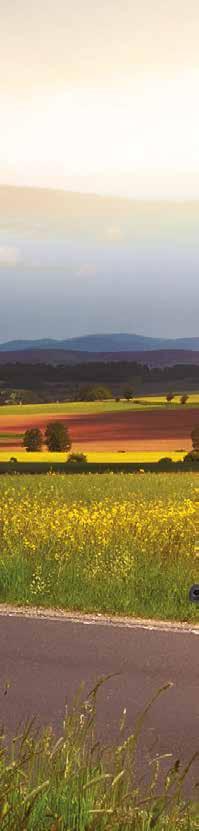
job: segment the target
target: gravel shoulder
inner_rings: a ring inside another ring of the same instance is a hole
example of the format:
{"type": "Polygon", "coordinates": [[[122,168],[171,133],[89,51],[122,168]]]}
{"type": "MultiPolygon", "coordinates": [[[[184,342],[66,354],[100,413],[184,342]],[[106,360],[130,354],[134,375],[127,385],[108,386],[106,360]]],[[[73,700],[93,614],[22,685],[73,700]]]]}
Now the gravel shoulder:
{"type": "Polygon", "coordinates": [[[32,618],[66,621],[88,625],[91,624],[98,624],[106,626],[146,629],[152,630],[180,632],[183,633],[187,632],[199,634],[199,622],[191,621],[193,622],[183,621],[185,622],[154,619],[133,618],[126,616],[114,616],[97,613],[90,614],[77,611],[67,611],[60,609],[47,608],[30,606],[18,606],[6,604],[0,604],[0,616],[32,618]]]}

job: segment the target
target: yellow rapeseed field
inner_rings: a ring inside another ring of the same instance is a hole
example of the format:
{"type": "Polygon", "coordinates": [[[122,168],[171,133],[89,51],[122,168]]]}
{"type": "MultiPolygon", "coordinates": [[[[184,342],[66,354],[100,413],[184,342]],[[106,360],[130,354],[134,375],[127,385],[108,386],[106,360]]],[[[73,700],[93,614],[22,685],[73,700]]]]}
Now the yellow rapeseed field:
{"type": "Polygon", "coordinates": [[[63,562],[75,557],[76,564],[81,562],[81,568],[85,565],[90,576],[106,572],[126,577],[133,567],[133,553],[138,549],[140,558],[148,553],[156,554],[161,551],[161,558],[179,556],[184,551],[188,557],[192,549],[193,533],[194,503],[189,499],[185,499],[181,503],[168,498],[167,505],[162,498],[150,501],[135,494],[130,498],[118,501],[107,497],[103,500],[85,504],[82,500],[74,501],[70,504],[66,502],[60,502],[60,495],[51,494],[51,486],[49,481],[49,486],[42,495],[39,487],[37,491],[24,493],[24,497],[18,503],[16,487],[8,487],[1,496],[0,513],[0,521],[2,532],[1,557],[8,553],[13,556],[15,551],[29,552],[30,556],[39,554],[42,549],[53,555],[61,570],[63,562]]]}
{"type": "Polygon", "coordinates": [[[168,474],[165,480],[163,475],[147,475],[143,477],[109,474],[101,476],[86,475],[73,477],[53,474],[37,477],[9,476],[1,477],[0,488],[0,577],[4,599],[17,592],[17,598],[29,602],[53,599],[53,603],[77,604],[77,600],[69,600],[69,585],[73,587],[73,598],[77,598],[77,589],[89,585],[91,593],[89,603],[95,605],[93,591],[100,593],[106,606],[105,596],[114,589],[114,600],[108,602],[121,609],[122,598],[127,603],[128,585],[131,580],[134,592],[139,591],[140,580],[151,580],[151,593],[157,596],[163,578],[169,579],[169,592],[173,591],[172,582],[174,573],[179,585],[192,574],[196,576],[197,557],[194,548],[195,544],[194,533],[196,507],[192,498],[193,486],[186,489],[185,484],[192,478],[185,474],[182,492],[178,493],[177,485],[181,479],[178,474],[175,480],[168,474]],[[116,586],[119,594],[116,599],[116,586]]]}
{"type": "MultiPolygon", "coordinates": [[[[156,462],[165,457],[170,457],[174,461],[182,461],[186,453],[186,449],[174,451],[166,449],[159,451],[144,450],[134,451],[113,451],[109,450],[105,451],[87,451],[85,455],[86,455],[87,462],[101,463],[105,462],[111,463],[115,462],[120,463],[128,463],[132,462],[137,463],[152,462],[156,462]]],[[[9,462],[13,455],[18,462],[24,462],[28,463],[32,462],[43,463],[41,462],[56,463],[54,462],[63,463],[67,461],[69,453],[63,452],[51,452],[44,450],[41,452],[27,452],[24,450],[20,450],[13,445],[12,450],[3,450],[3,442],[0,446],[0,462],[9,462]]],[[[78,447],[74,447],[72,452],[80,452],[78,447]]]]}

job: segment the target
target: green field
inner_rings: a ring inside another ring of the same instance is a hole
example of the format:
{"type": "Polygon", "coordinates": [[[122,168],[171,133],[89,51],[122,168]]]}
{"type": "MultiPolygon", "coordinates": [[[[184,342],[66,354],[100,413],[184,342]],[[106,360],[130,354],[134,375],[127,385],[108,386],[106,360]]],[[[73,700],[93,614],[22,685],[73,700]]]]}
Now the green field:
{"type": "Polygon", "coordinates": [[[198,620],[198,608],[187,599],[191,584],[198,581],[199,565],[195,549],[195,512],[194,501],[199,480],[197,474],[187,472],[178,474],[151,474],[141,477],[126,474],[60,475],[51,474],[30,476],[5,475],[0,478],[0,523],[1,545],[0,570],[0,602],[49,606],[75,610],[90,611],[177,620],[198,620]]]}
{"type": "MultiPolygon", "coordinates": [[[[180,396],[178,394],[171,403],[167,403],[165,396],[156,396],[138,397],[140,404],[136,404],[133,400],[128,402],[124,400],[117,401],[110,399],[105,401],[83,402],[70,402],[42,404],[4,405],[0,408],[0,416],[23,414],[43,414],[47,413],[64,414],[72,414],[104,413],[114,411],[149,409],[154,408],[163,407],[172,409],[180,405],[180,396]]],[[[199,407],[199,393],[194,393],[189,396],[188,402],[183,407],[199,407]]]]}

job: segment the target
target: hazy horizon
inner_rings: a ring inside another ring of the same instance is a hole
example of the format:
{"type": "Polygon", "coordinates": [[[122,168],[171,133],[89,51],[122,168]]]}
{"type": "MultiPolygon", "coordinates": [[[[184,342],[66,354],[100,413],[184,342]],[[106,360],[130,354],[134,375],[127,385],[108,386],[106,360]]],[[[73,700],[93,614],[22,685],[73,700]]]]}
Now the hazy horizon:
{"type": "Polygon", "coordinates": [[[144,335],[170,338],[197,336],[199,299],[199,203],[181,204],[135,203],[125,200],[80,196],[74,194],[34,191],[30,189],[0,188],[0,280],[1,284],[0,335],[1,342],[17,339],[54,337],[59,339],[92,333],[131,332],[144,335]]]}
{"type": "Polygon", "coordinates": [[[199,0],[166,0],[139,0],[139,4],[126,0],[83,0],[73,0],[72,6],[65,0],[35,0],[31,6],[25,0],[5,1],[1,10],[0,94],[1,129],[0,140],[0,341],[33,337],[71,337],[81,333],[125,331],[174,338],[185,337],[198,330],[199,287],[199,50],[199,0]],[[8,193],[7,185],[15,185],[15,193],[8,193]]]}
{"type": "MultiPolygon", "coordinates": [[[[31,182],[22,183],[22,176],[19,176],[19,181],[13,181],[11,176],[11,181],[2,175],[0,182],[0,188],[30,191],[34,191],[60,193],[81,196],[93,196],[100,199],[116,199],[120,201],[127,201],[133,203],[150,204],[152,203],[157,204],[182,205],[199,204],[199,172],[198,175],[198,189],[196,195],[188,196],[179,195],[172,196],[165,192],[154,196],[141,194],[139,189],[137,195],[134,193],[129,194],[125,185],[125,178],[129,178],[130,174],[120,174],[121,182],[121,188],[119,193],[116,186],[110,186],[110,191],[103,186],[104,174],[97,174],[92,177],[87,178],[86,176],[67,178],[65,185],[57,185],[53,183],[47,184],[35,184],[35,179],[31,182]]],[[[134,175],[136,180],[136,172],[134,175]]]]}

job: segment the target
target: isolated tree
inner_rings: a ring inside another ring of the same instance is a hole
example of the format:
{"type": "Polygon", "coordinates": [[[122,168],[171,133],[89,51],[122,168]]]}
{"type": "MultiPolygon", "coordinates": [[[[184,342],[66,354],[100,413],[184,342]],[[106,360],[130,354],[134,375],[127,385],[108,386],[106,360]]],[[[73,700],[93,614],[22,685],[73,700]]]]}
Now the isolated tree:
{"type": "Polygon", "coordinates": [[[125,387],[124,391],[123,395],[124,393],[124,398],[128,401],[132,399],[133,397],[133,391],[131,387],[130,386],[126,386],[128,387],[125,387]]]}
{"type": "Polygon", "coordinates": [[[194,451],[198,451],[199,453],[199,425],[195,427],[194,428],[191,433],[192,445],[194,451]]]}
{"type": "Polygon", "coordinates": [[[72,445],[71,439],[69,434],[68,429],[62,421],[49,422],[46,428],[45,433],[45,442],[47,446],[49,451],[54,452],[61,452],[70,450],[72,445]]]}
{"type": "Polygon", "coordinates": [[[174,393],[171,392],[167,394],[166,399],[168,403],[172,401],[173,400],[175,396],[174,397],[174,393]]]}
{"type": "Polygon", "coordinates": [[[188,394],[184,394],[182,395],[180,400],[182,405],[186,404],[187,401],[189,397],[188,394]]]}
{"type": "Polygon", "coordinates": [[[23,445],[29,453],[30,452],[36,452],[41,451],[42,446],[43,442],[43,438],[41,430],[39,428],[35,427],[36,428],[31,428],[27,429],[24,435],[23,440],[23,445]]]}

